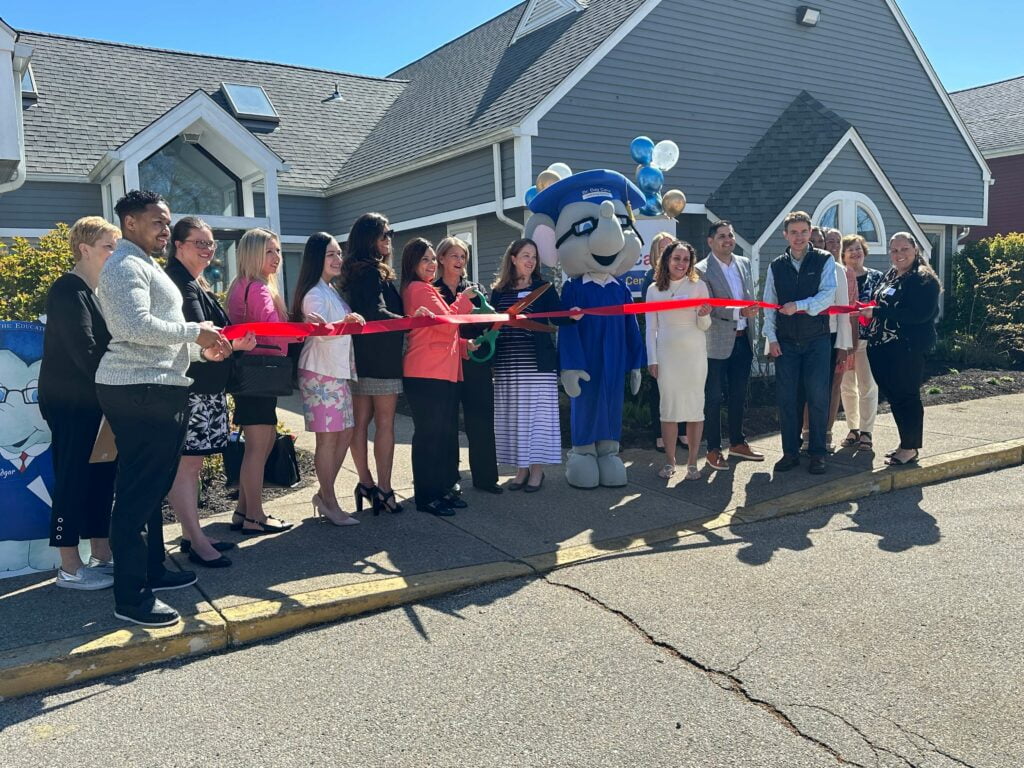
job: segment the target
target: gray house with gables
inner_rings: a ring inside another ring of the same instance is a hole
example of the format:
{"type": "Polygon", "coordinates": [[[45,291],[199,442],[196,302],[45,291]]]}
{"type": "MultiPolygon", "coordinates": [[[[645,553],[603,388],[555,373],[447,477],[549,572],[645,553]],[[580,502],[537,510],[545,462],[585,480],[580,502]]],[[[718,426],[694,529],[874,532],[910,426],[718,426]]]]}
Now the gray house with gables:
{"type": "Polygon", "coordinates": [[[473,276],[488,282],[506,246],[524,223],[523,197],[539,171],[560,160],[576,170],[605,167],[632,173],[628,144],[638,134],[675,140],[682,152],[664,187],[684,189],[690,204],[670,227],[702,248],[708,219],[728,218],[760,271],[785,247],[778,232],[783,214],[797,207],[842,230],[866,235],[873,264],[884,265],[887,236],[908,229],[923,239],[942,274],[962,229],[987,222],[990,171],[894,0],[831,0],[809,10],[789,0],[528,0],[385,78],[147,48],[12,29],[0,22],[0,237],[38,237],[57,222],[97,213],[113,218],[112,204],[127,188],[150,187],[169,197],[174,215],[202,214],[222,242],[220,283],[231,277],[233,242],[250,226],[267,226],[283,235],[286,286],[295,277],[298,255],[308,234],[324,229],[344,239],[355,217],[368,210],[385,212],[403,240],[458,234],[471,242],[473,276]],[[122,91],[117,84],[127,71],[142,86],[122,91]]]}

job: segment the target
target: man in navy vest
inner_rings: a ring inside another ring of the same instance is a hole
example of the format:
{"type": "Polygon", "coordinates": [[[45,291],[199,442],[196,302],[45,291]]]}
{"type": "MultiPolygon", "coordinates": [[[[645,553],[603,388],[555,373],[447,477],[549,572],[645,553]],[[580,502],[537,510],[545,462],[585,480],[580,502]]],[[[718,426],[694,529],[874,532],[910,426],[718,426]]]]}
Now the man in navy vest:
{"type": "Polygon", "coordinates": [[[766,309],[764,313],[764,332],[775,367],[776,393],[784,455],[774,466],[776,472],[788,471],[799,464],[802,417],[799,390],[802,383],[809,412],[809,440],[810,472],[817,475],[825,472],[825,432],[829,403],[831,337],[828,316],[822,313],[833,303],[836,289],[835,264],[831,253],[810,246],[812,224],[808,213],[797,211],[787,215],[783,222],[783,235],[789,245],[785,253],[773,260],[767,272],[763,298],[765,302],[782,305],[778,310],[766,309]]]}

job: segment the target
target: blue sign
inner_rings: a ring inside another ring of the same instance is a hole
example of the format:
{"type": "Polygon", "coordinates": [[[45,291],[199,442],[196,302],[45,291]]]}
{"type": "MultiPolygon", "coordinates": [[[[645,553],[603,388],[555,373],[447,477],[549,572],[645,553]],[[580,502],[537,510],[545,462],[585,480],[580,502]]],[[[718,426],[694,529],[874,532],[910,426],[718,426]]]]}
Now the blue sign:
{"type": "Polygon", "coordinates": [[[0,321],[0,435],[0,565],[0,572],[21,572],[26,570],[53,567],[54,551],[49,548],[48,541],[54,477],[50,447],[51,433],[38,407],[38,381],[42,355],[44,325],[32,322],[0,321]]]}

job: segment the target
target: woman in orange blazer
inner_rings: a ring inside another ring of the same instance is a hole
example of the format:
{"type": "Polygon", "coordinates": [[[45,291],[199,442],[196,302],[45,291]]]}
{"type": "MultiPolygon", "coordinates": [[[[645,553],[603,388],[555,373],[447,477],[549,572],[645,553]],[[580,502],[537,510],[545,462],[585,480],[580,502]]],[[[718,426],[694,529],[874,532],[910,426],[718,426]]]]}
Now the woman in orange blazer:
{"type": "MultiPolygon", "coordinates": [[[[473,342],[460,337],[458,325],[438,325],[409,331],[403,364],[404,390],[413,418],[412,461],[416,509],[440,516],[454,516],[454,506],[465,507],[466,502],[454,495],[445,482],[458,474],[457,436],[458,382],[462,380],[462,359],[476,347],[473,342]]],[[[414,238],[403,249],[401,281],[403,305],[407,313],[414,316],[429,316],[472,313],[475,290],[467,287],[450,307],[433,284],[437,271],[437,259],[431,243],[423,238],[414,238]]]]}

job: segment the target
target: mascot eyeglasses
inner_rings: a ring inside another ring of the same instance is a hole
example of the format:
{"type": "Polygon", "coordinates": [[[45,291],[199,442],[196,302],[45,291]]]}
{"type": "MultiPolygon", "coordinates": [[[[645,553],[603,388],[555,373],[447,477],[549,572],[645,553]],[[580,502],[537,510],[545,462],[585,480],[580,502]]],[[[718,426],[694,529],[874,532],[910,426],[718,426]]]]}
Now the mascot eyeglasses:
{"type": "MultiPolygon", "coordinates": [[[[569,229],[555,243],[556,248],[562,245],[569,237],[576,236],[582,237],[591,234],[598,226],[599,220],[594,217],[587,217],[574,222],[569,229]]],[[[617,214],[615,215],[623,229],[627,228],[632,229],[640,240],[641,244],[644,244],[644,240],[635,227],[631,217],[624,214],[617,214]]]]}
{"type": "Polygon", "coordinates": [[[15,393],[20,393],[22,397],[23,401],[26,405],[38,404],[39,400],[39,391],[37,387],[29,387],[22,389],[9,389],[0,385],[0,404],[6,403],[10,394],[15,393]]]}

